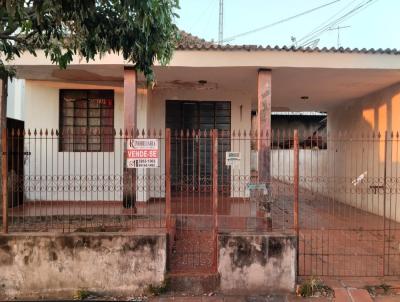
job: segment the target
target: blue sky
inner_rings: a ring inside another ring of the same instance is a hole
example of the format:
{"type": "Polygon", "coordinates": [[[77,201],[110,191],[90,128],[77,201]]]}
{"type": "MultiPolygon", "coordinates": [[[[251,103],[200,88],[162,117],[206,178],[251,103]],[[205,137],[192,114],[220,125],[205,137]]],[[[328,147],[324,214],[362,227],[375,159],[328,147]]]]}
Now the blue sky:
{"type": "MultiPolygon", "coordinates": [[[[340,30],[340,45],[344,47],[373,48],[400,48],[400,0],[338,0],[337,2],[308,14],[258,32],[237,38],[228,43],[233,44],[286,45],[292,45],[291,36],[299,40],[328,20],[333,21],[363,3],[371,1],[364,9],[337,25],[350,27],[340,30]]],[[[286,18],[317,7],[335,1],[333,0],[224,0],[224,38],[226,38],[276,22],[286,18]]],[[[219,0],[180,0],[181,9],[179,13],[180,17],[177,21],[178,27],[208,40],[218,40],[218,22],[219,0]]],[[[337,47],[337,30],[329,30],[319,36],[318,46],[337,47]]]]}

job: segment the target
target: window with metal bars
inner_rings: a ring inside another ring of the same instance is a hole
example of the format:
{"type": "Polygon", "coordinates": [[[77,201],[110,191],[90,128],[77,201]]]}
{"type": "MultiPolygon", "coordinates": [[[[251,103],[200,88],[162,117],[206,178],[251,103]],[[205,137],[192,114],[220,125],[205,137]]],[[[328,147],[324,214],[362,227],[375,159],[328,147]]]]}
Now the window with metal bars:
{"type": "Polygon", "coordinates": [[[113,136],[114,126],[114,90],[70,90],[64,89],[60,91],[60,140],[59,149],[62,153],[63,151],[76,152],[112,152],[114,149],[114,140],[113,136]]]}

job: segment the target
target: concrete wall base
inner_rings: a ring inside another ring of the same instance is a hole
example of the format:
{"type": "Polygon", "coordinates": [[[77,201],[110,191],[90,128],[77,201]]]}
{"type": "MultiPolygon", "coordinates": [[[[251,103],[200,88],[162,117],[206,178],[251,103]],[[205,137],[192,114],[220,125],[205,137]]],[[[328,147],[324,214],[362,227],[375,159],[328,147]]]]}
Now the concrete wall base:
{"type": "Polygon", "coordinates": [[[292,292],[295,290],[296,276],[296,236],[292,235],[272,234],[267,234],[236,233],[232,234],[222,234],[218,236],[219,252],[219,256],[218,271],[220,275],[220,288],[223,293],[258,294],[284,292],[292,292]]]}
{"type": "Polygon", "coordinates": [[[98,233],[48,234],[34,234],[0,235],[0,296],[10,297],[51,296],[56,293],[65,296],[71,295],[81,289],[107,294],[140,294],[150,285],[159,285],[164,281],[166,270],[166,246],[167,242],[165,234],[98,233]]]}

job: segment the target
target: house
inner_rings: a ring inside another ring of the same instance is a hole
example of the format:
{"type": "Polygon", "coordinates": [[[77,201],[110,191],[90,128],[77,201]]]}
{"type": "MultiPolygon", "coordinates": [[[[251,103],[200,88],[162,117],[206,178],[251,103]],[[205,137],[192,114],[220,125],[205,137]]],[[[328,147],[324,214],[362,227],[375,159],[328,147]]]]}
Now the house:
{"type": "MultiPolygon", "coordinates": [[[[161,262],[165,269],[143,283],[160,282],[165,271],[190,274],[218,272],[222,289],[244,288],[251,290],[278,288],[293,289],[296,275],[356,275],[368,276],[400,274],[400,253],[392,248],[400,239],[397,226],[400,216],[397,204],[398,135],[400,107],[400,52],[396,50],[332,48],[265,47],[250,45],[218,45],[184,33],[168,66],[154,65],[156,83],[149,88],[145,79],[117,54],[108,54],[89,63],[76,58],[66,70],[59,70],[40,51],[36,57],[24,53],[13,62],[17,72],[17,80],[10,83],[7,114],[9,121],[7,146],[8,162],[8,225],[10,232],[54,230],[64,232],[166,229],[170,239],[161,262]],[[271,257],[280,252],[294,265],[273,270],[266,264],[256,266],[261,277],[254,281],[251,277],[254,272],[241,261],[235,262],[228,256],[240,252],[239,244],[247,230],[248,258],[257,262],[259,250],[254,247],[265,239],[271,257]],[[318,124],[312,131],[271,130],[271,112],[322,112],[326,129],[318,124]],[[330,246],[330,240],[337,240],[340,249],[330,246]],[[389,243],[384,236],[389,233],[395,238],[389,243]],[[271,230],[279,232],[278,240],[272,236],[271,230]],[[145,156],[140,150],[154,153],[145,156]]],[[[157,246],[167,245],[157,240],[157,246]]]]}

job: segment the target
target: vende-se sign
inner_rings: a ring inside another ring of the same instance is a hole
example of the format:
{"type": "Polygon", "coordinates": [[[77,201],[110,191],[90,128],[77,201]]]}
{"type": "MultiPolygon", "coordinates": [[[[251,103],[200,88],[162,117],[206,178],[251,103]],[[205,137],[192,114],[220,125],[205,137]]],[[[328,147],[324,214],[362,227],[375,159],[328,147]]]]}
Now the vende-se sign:
{"type": "Polygon", "coordinates": [[[158,167],[159,162],[159,148],[157,139],[129,139],[127,142],[127,168],[154,168],[158,167]]]}

